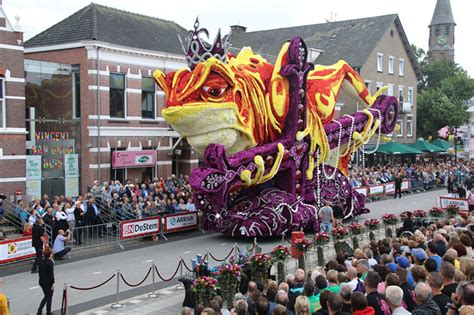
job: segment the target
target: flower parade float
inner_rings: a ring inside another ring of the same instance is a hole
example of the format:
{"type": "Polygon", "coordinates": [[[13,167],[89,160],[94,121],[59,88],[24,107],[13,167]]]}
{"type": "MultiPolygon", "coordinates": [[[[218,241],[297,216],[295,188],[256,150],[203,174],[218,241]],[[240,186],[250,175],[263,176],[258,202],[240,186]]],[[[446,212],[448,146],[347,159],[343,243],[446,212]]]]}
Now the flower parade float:
{"type": "Polygon", "coordinates": [[[218,34],[213,44],[207,43],[203,37],[209,33],[200,27],[197,19],[194,27],[182,42],[189,68],[167,73],[157,70],[152,74],[166,95],[166,107],[162,112],[164,119],[199,153],[203,155],[203,166],[194,169],[190,177],[190,183],[194,191],[193,197],[198,208],[203,212],[203,228],[234,236],[270,236],[303,229],[319,230],[317,211],[326,201],[343,205],[345,217],[355,216],[367,212],[363,196],[352,189],[348,180],[348,164],[352,154],[365,146],[373,136],[377,147],[382,134],[392,133],[397,121],[399,106],[396,97],[382,95],[383,89],[371,96],[359,74],[342,60],[330,66],[317,65],[307,62],[307,46],[298,36],[283,44],[273,65],[246,46],[235,56],[229,53],[230,37],[218,34]],[[364,103],[362,111],[335,119],[336,100],[343,87],[354,96],[354,100],[364,103]]]}

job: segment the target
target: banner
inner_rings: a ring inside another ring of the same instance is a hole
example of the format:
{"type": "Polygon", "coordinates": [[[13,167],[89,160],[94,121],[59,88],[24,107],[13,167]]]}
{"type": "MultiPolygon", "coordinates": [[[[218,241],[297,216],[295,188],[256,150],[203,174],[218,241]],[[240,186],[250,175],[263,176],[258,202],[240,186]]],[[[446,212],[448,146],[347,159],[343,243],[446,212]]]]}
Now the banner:
{"type": "Polygon", "coordinates": [[[447,197],[440,196],[439,198],[440,204],[440,208],[445,209],[447,209],[450,205],[454,205],[458,207],[459,207],[460,210],[464,210],[468,211],[469,209],[468,199],[455,198],[447,197]]]}
{"type": "Polygon", "coordinates": [[[37,156],[29,155],[26,158],[26,174],[27,180],[41,180],[42,176],[41,171],[41,156],[37,156]]]}
{"type": "Polygon", "coordinates": [[[401,190],[404,191],[408,190],[409,188],[409,182],[407,180],[403,180],[405,181],[402,181],[401,186],[401,190]]]}
{"type": "Polygon", "coordinates": [[[79,178],[77,177],[66,177],[65,180],[65,196],[68,197],[75,197],[79,196],[79,178]]]}
{"type": "Polygon", "coordinates": [[[66,154],[64,155],[65,167],[65,177],[79,177],[79,171],[78,154],[66,154]]]}
{"type": "Polygon", "coordinates": [[[384,193],[384,185],[377,185],[375,186],[370,186],[369,189],[369,196],[380,195],[384,193]]]}
{"type": "Polygon", "coordinates": [[[112,168],[121,168],[144,167],[155,167],[157,159],[157,150],[143,150],[141,151],[116,151],[112,152],[112,168]]]}
{"type": "Polygon", "coordinates": [[[367,191],[369,190],[365,187],[361,187],[363,188],[355,188],[354,190],[363,195],[367,197],[368,193],[367,191]]]}
{"type": "Polygon", "coordinates": [[[120,240],[131,238],[141,237],[149,235],[157,234],[161,233],[161,217],[152,217],[148,218],[122,221],[120,223],[120,240]]]}
{"type": "Polygon", "coordinates": [[[26,195],[29,196],[31,200],[36,199],[40,199],[41,197],[41,179],[28,180],[27,178],[26,185],[26,195]]]}
{"type": "Polygon", "coordinates": [[[0,264],[4,264],[13,261],[27,259],[35,256],[35,250],[32,246],[32,242],[31,237],[21,237],[23,238],[12,239],[8,239],[0,241],[0,264]]]}
{"type": "Polygon", "coordinates": [[[184,230],[198,228],[198,212],[185,212],[185,213],[165,215],[164,218],[164,230],[166,233],[179,231],[184,230]]]}
{"type": "Polygon", "coordinates": [[[388,183],[386,183],[385,186],[385,194],[391,194],[395,192],[395,184],[392,182],[388,183]]]}

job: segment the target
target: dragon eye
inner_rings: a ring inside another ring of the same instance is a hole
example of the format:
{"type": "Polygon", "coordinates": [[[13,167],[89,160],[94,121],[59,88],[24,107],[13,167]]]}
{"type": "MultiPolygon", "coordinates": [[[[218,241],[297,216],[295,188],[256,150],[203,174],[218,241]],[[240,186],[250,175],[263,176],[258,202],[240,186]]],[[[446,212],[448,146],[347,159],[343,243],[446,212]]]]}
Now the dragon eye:
{"type": "Polygon", "coordinates": [[[226,88],[211,87],[207,86],[203,86],[203,90],[209,95],[213,97],[219,97],[223,95],[225,93],[226,89],[226,88]]]}

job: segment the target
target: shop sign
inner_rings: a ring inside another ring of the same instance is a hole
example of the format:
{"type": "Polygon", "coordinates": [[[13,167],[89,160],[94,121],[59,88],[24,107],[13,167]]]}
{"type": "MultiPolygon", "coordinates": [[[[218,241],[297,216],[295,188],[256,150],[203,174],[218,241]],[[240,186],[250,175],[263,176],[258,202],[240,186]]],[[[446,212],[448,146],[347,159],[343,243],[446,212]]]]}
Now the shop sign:
{"type": "Polygon", "coordinates": [[[152,167],[156,166],[157,154],[156,150],[144,150],[140,151],[114,151],[112,154],[112,168],[122,168],[145,167],[152,167]]]}
{"type": "Polygon", "coordinates": [[[31,156],[31,155],[26,157],[26,176],[28,180],[39,179],[41,179],[41,156],[31,156]]]}

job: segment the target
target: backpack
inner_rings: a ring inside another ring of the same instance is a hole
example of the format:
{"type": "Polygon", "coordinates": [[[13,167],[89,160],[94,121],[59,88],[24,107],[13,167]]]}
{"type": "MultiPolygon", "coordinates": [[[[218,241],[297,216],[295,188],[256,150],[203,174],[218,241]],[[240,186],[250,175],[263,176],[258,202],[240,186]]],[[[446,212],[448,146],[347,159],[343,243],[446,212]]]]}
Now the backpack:
{"type": "Polygon", "coordinates": [[[365,288],[363,283],[358,279],[357,280],[357,284],[355,289],[354,292],[360,292],[365,294],[365,288]]]}

